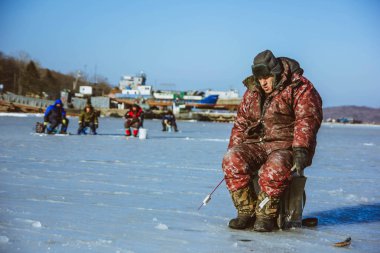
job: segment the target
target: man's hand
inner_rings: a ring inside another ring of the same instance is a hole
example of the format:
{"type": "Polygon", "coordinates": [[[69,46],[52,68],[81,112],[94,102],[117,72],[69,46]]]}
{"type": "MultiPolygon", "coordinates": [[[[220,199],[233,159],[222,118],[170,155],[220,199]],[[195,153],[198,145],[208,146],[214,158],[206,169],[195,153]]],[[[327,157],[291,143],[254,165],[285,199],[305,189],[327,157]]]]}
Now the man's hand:
{"type": "Polygon", "coordinates": [[[43,124],[45,128],[48,124],[49,123],[45,121],[43,124]]]}
{"type": "Polygon", "coordinates": [[[303,171],[307,165],[308,157],[308,150],[305,148],[300,147],[296,147],[294,148],[293,149],[293,158],[294,164],[292,168],[291,167],[291,171],[295,171],[296,170],[298,175],[301,176],[305,175],[304,174],[303,171]]]}
{"type": "Polygon", "coordinates": [[[66,119],[62,119],[62,124],[66,125],[66,119]]]}
{"type": "Polygon", "coordinates": [[[95,129],[98,129],[98,123],[95,123],[95,129]]]}

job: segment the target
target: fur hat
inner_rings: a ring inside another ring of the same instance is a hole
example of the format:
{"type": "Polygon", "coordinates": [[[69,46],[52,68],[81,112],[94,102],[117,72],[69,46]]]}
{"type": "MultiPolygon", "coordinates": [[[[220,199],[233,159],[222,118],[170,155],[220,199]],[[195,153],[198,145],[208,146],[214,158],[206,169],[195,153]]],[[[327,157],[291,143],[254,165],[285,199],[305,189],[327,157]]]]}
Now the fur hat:
{"type": "Polygon", "coordinates": [[[275,76],[281,74],[282,70],[283,70],[282,66],[280,62],[273,54],[270,50],[265,50],[257,55],[254,59],[252,67],[252,72],[255,78],[266,77],[271,75],[275,76]]]}

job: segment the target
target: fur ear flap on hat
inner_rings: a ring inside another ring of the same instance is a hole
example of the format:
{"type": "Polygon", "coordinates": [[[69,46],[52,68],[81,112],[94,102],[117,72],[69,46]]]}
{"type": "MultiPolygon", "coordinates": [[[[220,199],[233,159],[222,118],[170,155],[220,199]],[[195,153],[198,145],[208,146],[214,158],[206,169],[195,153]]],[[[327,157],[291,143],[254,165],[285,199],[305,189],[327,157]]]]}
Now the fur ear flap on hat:
{"type": "Polygon", "coordinates": [[[258,78],[263,77],[267,77],[272,75],[270,70],[268,66],[263,64],[260,64],[256,65],[252,65],[252,72],[254,76],[254,77],[258,78]]]}

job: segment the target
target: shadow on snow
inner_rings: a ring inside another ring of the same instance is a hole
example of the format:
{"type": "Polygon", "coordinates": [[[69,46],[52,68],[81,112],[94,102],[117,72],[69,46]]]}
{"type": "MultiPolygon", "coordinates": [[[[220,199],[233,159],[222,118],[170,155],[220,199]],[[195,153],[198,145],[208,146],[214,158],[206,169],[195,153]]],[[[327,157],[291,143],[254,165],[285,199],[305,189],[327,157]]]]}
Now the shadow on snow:
{"type": "Polygon", "coordinates": [[[333,209],[324,211],[311,213],[306,216],[311,217],[315,216],[319,218],[318,226],[327,226],[349,224],[356,224],[363,223],[380,222],[380,203],[375,203],[373,204],[369,204],[367,205],[363,204],[356,206],[350,206],[333,209]]]}

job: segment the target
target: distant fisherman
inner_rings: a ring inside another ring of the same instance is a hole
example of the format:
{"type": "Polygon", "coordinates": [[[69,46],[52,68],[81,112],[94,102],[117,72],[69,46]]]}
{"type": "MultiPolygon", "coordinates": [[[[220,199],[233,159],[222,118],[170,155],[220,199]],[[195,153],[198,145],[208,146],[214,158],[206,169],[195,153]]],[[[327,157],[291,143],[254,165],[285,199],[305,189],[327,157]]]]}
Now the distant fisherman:
{"type": "Polygon", "coordinates": [[[164,114],[162,118],[162,131],[170,131],[173,127],[175,132],[178,132],[178,128],[177,127],[175,115],[173,114],[172,110],[168,110],[167,113],[164,114]]]}
{"type": "Polygon", "coordinates": [[[254,59],[252,67],[253,74],[243,81],[247,89],[239,106],[238,111],[231,134],[228,150],[223,159],[222,165],[227,186],[237,211],[237,217],[229,222],[229,227],[236,229],[244,229],[253,226],[255,231],[264,232],[272,231],[274,227],[274,219],[277,215],[281,195],[289,184],[292,177],[291,173],[292,165],[301,176],[304,168],[311,165],[312,160],[316,146],[316,137],[322,121],[322,101],[319,94],[310,81],[303,76],[303,70],[297,61],[284,57],[276,58],[271,51],[267,50],[258,54],[254,59]],[[253,175],[258,172],[260,192],[256,195],[251,182],[253,175]]]}
{"type": "Polygon", "coordinates": [[[84,109],[82,113],[80,115],[78,121],[79,126],[78,129],[78,135],[84,133],[86,127],[89,127],[91,131],[91,134],[97,135],[96,130],[98,127],[98,117],[97,113],[94,109],[91,104],[87,104],[84,109]]]}
{"type": "Polygon", "coordinates": [[[44,125],[48,134],[51,134],[55,133],[56,128],[61,124],[61,129],[59,133],[64,134],[66,135],[69,122],[69,121],[66,117],[66,113],[63,107],[63,102],[59,99],[57,99],[54,104],[49,106],[46,110],[44,116],[44,125]]]}
{"type": "Polygon", "coordinates": [[[131,136],[131,128],[133,128],[133,136],[136,137],[137,137],[139,130],[139,128],[143,126],[143,115],[144,117],[143,111],[140,106],[139,106],[136,104],[134,104],[130,109],[124,116],[125,119],[124,126],[126,128],[125,132],[126,136],[131,136]]]}

